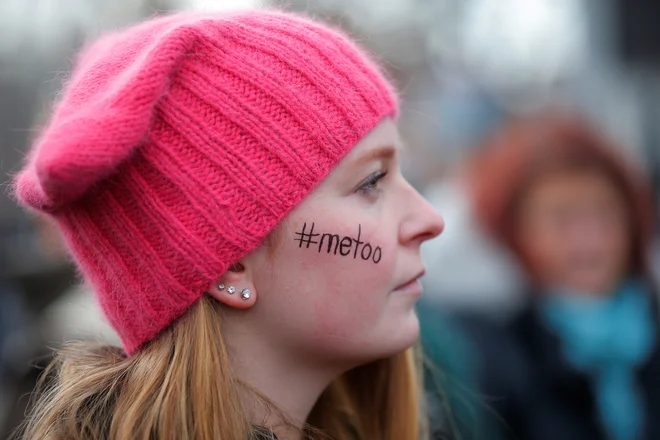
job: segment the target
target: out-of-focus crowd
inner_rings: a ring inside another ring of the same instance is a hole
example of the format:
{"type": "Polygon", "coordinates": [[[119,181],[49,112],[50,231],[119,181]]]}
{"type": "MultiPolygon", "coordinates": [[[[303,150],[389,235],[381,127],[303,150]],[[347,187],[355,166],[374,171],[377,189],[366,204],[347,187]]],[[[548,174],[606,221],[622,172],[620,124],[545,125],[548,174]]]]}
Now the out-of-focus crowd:
{"type": "MultiPolygon", "coordinates": [[[[548,114],[508,123],[486,141],[483,151],[466,166],[461,182],[469,202],[470,210],[482,235],[480,239],[502,247],[518,269],[508,288],[514,301],[504,311],[501,299],[482,306],[478,311],[471,307],[450,308],[438,300],[437,285],[429,281],[429,294],[419,307],[423,328],[422,340],[428,355],[441,369],[442,375],[429,370],[428,378],[440,376],[443,386],[429,385],[429,392],[436,407],[447,398],[451,412],[435,411],[450,419],[467,438],[570,439],[660,439],[660,425],[656,416],[660,407],[660,313],[657,283],[651,268],[659,264],[652,254],[657,226],[649,182],[603,136],[578,118],[548,114]]],[[[427,263],[432,274],[462,249],[443,249],[439,240],[436,249],[428,249],[427,263]]],[[[471,270],[475,278],[486,276],[480,287],[484,293],[499,283],[496,275],[482,273],[480,262],[474,261],[471,270]]]]}

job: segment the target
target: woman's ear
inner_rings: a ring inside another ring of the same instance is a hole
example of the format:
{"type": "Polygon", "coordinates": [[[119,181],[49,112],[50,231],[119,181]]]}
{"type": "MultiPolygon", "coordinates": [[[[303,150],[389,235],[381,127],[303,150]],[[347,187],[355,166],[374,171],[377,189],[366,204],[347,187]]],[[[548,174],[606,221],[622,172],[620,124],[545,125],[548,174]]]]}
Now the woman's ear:
{"type": "Polygon", "coordinates": [[[256,301],[256,293],[249,270],[239,261],[231,265],[230,267],[213,285],[209,286],[208,294],[221,302],[227,306],[238,309],[247,309],[252,307],[256,301]]]}

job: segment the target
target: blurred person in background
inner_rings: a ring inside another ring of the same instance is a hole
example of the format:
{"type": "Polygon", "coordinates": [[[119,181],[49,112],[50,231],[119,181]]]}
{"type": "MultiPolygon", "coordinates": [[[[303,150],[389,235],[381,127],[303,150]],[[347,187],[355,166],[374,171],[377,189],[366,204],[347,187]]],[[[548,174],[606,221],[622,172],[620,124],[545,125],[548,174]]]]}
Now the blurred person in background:
{"type": "Polygon", "coordinates": [[[184,13],[161,17],[104,36],[84,50],[51,118],[14,183],[21,204],[55,219],[80,269],[124,347],[82,342],[65,346],[44,376],[44,384],[24,427],[24,439],[271,439],[332,438],[338,440],[418,440],[423,434],[418,369],[412,347],[420,331],[414,305],[421,292],[421,244],[441,233],[444,221],[404,178],[399,167],[401,141],[394,121],[399,113],[397,93],[370,58],[341,33],[299,16],[267,10],[226,14],[184,13]]]}
{"type": "Polygon", "coordinates": [[[478,352],[478,379],[483,393],[503,420],[503,432],[521,440],[575,440],[592,439],[631,440],[660,438],[660,339],[657,292],[649,270],[648,250],[652,240],[654,222],[650,191],[640,171],[634,169],[599,132],[580,119],[569,115],[547,113],[514,121],[490,138],[483,152],[470,167],[469,189],[477,218],[491,235],[512,250],[527,273],[527,304],[502,326],[466,319],[464,325],[478,352]]]}

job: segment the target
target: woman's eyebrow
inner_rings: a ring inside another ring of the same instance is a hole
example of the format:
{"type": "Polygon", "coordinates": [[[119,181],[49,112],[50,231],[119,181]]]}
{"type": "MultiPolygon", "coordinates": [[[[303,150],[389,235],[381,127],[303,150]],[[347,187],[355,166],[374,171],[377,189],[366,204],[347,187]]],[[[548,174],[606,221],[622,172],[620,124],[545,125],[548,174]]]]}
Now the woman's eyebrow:
{"type": "Polygon", "coordinates": [[[362,165],[377,160],[390,160],[397,155],[397,147],[390,145],[383,145],[371,149],[365,152],[356,158],[353,163],[357,166],[362,165]]]}

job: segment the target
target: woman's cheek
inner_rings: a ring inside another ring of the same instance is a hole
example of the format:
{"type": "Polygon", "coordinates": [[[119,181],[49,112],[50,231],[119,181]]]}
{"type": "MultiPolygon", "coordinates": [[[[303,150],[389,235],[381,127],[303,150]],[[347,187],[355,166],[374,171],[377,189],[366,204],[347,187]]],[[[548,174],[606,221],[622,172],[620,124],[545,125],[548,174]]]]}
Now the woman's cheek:
{"type": "Polygon", "coordinates": [[[309,294],[313,296],[312,306],[314,315],[315,337],[322,338],[355,339],[376,325],[380,317],[388,295],[392,288],[391,284],[394,256],[372,231],[366,231],[359,222],[355,228],[345,226],[334,229],[320,225],[324,223],[303,223],[294,235],[296,250],[300,251],[300,256],[308,274],[306,278],[311,284],[309,294]]]}

